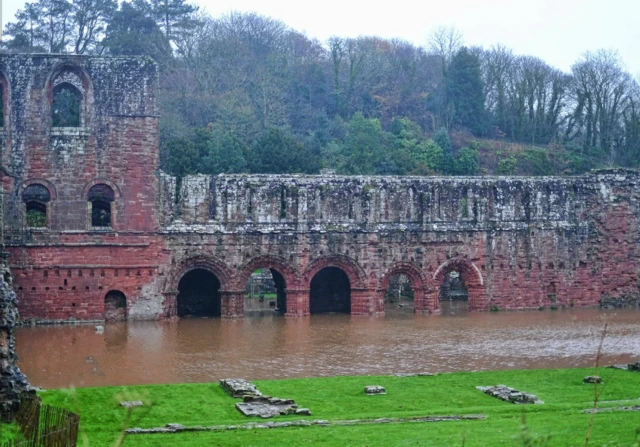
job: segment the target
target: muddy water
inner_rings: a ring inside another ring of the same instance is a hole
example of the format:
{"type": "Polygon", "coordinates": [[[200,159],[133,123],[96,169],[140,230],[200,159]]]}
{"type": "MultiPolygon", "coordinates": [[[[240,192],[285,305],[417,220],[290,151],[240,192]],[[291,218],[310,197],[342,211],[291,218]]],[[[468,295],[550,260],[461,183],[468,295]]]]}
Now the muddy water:
{"type": "Polygon", "coordinates": [[[19,364],[32,384],[48,388],[86,386],[214,381],[226,377],[257,379],[358,374],[385,374],[414,372],[586,366],[593,365],[603,325],[609,323],[603,347],[605,363],[621,363],[640,360],[640,311],[572,310],[482,313],[469,313],[455,306],[444,308],[441,316],[416,316],[406,311],[388,311],[386,317],[352,317],[348,315],[321,315],[297,319],[284,318],[271,312],[253,313],[240,321],[213,319],[185,319],[174,322],[136,322],[107,324],[103,334],[96,334],[93,326],[33,327],[19,328],[17,332],[19,364]]]}

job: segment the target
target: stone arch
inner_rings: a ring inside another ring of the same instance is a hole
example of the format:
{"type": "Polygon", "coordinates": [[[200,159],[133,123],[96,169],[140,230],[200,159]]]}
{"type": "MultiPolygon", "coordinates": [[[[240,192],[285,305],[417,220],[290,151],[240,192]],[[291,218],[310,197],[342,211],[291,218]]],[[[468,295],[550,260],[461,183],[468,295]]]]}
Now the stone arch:
{"type": "Polygon", "coordinates": [[[463,279],[467,288],[468,294],[468,305],[470,310],[482,310],[486,309],[487,303],[487,296],[482,273],[474,263],[464,258],[455,258],[442,263],[436,270],[433,275],[433,289],[431,293],[431,304],[434,310],[439,309],[438,295],[440,287],[447,275],[453,271],[459,272],[463,279]]]}
{"type": "Polygon", "coordinates": [[[165,293],[177,293],[179,283],[183,276],[190,271],[198,269],[202,269],[214,274],[220,282],[221,286],[221,291],[225,291],[229,290],[233,284],[233,275],[227,266],[219,260],[207,255],[196,255],[184,259],[174,268],[165,285],[165,293]]]}
{"type": "Polygon", "coordinates": [[[279,256],[267,255],[262,255],[251,259],[240,267],[236,276],[236,287],[239,291],[244,288],[246,283],[253,272],[260,268],[267,268],[275,270],[282,275],[288,288],[292,288],[296,287],[299,281],[299,276],[297,270],[288,262],[283,258],[279,256]]]}
{"type": "Polygon", "coordinates": [[[115,195],[116,200],[122,198],[122,193],[118,185],[108,179],[104,178],[95,178],[90,181],[83,187],[82,196],[84,198],[88,197],[89,191],[93,186],[100,184],[104,184],[110,187],[113,191],[115,195]]]}
{"type": "Polygon", "coordinates": [[[426,287],[427,283],[427,279],[422,270],[414,264],[402,262],[395,264],[384,272],[381,278],[379,286],[380,289],[385,290],[388,288],[391,277],[398,274],[404,274],[409,278],[412,288],[417,289],[426,287]]]}
{"type": "Polygon", "coordinates": [[[407,276],[409,280],[414,293],[414,309],[416,312],[424,310],[426,306],[425,299],[426,296],[425,291],[428,283],[427,278],[422,270],[416,265],[409,263],[402,262],[393,265],[383,273],[378,286],[376,307],[376,311],[380,313],[384,312],[384,295],[389,286],[390,281],[392,277],[399,274],[403,274],[407,276]]]}
{"type": "Polygon", "coordinates": [[[28,187],[35,184],[39,184],[42,185],[48,189],[50,196],[50,200],[57,200],[57,191],[55,187],[52,183],[47,180],[40,178],[32,178],[26,180],[22,182],[21,186],[22,190],[21,193],[28,187]]]}
{"type": "Polygon", "coordinates": [[[362,289],[366,288],[367,278],[365,271],[356,261],[345,255],[332,255],[321,257],[311,262],[305,271],[302,279],[304,287],[309,288],[312,278],[321,270],[327,267],[335,267],[344,271],[348,278],[352,288],[358,289],[362,289]]]}

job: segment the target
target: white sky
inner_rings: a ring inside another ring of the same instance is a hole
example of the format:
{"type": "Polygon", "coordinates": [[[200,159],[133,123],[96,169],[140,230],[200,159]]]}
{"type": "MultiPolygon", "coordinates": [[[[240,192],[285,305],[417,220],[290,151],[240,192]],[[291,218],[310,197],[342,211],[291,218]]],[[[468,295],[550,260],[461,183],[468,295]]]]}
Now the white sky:
{"type": "MultiPolygon", "coordinates": [[[[231,11],[252,11],[281,20],[291,27],[324,42],[329,36],[355,37],[361,35],[374,35],[387,38],[400,38],[418,45],[425,45],[432,30],[440,26],[455,27],[462,33],[467,45],[480,45],[486,47],[499,43],[511,48],[518,54],[534,55],[567,72],[584,51],[604,48],[617,50],[631,73],[640,78],[640,0],[421,0],[416,2],[368,0],[192,0],[215,17],[231,11]]],[[[16,11],[24,5],[25,0],[0,0],[2,4],[2,24],[12,20],[16,11]]]]}

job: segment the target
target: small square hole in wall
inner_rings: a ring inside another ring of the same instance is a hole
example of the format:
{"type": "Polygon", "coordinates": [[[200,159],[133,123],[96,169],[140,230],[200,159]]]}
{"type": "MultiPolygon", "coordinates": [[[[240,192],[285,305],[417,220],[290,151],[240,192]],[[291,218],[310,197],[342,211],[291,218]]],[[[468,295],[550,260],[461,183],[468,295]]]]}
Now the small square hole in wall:
{"type": "Polygon", "coordinates": [[[32,287],[31,290],[34,291],[36,290],[36,287],[32,287]]]}
{"type": "Polygon", "coordinates": [[[45,287],[45,290],[48,291],[49,289],[49,287],[45,287]]]}
{"type": "Polygon", "coordinates": [[[72,307],[76,307],[76,303],[72,303],[72,307]]]}
{"type": "Polygon", "coordinates": [[[89,290],[89,286],[87,286],[86,285],[85,290],[89,290]]]}
{"type": "Polygon", "coordinates": [[[61,286],[60,285],[58,289],[60,290],[63,290],[63,287],[61,286]]]}
{"type": "Polygon", "coordinates": [[[72,286],[72,290],[76,290],[76,287],[74,286],[72,286]]]}
{"type": "Polygon", "coordinates": [[[98,289],[101,290],[103,289],[103,286],[99,286],[98,289]]]}
{"type": "Polygon", "coordinates": [[[19,287],[18,290],[23,290],[23,287],[19,287]]]}

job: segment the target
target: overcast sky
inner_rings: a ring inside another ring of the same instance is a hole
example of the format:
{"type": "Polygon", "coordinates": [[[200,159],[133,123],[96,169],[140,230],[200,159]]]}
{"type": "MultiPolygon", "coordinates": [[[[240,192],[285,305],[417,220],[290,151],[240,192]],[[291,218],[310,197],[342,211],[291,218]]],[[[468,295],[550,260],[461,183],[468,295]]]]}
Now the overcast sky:
{"type": "MultiPolygon", "coordinates": [[[[516,53],[538,56],[554,66],[567,72],[584,51],[604,48],[617,50],[630,72],[640,78],[640,0],[452,0],[408,2],[404,1],[379,2],[355,0],[194,0],[214,17],[232,11],[252,11],[281,20],[291,27],[323,41],[331,36],[354,37],[362,35],[404,39],[419,45],[425,45],[431,32],[439,26],[455,27],[462,33],[467,45],[480,45],[486,47],[500,43],[513,49],[516,53]]],[[[25,0],[2,0],[2,24],[12,20],[16,11],[24,5],[25,0]]]]}

